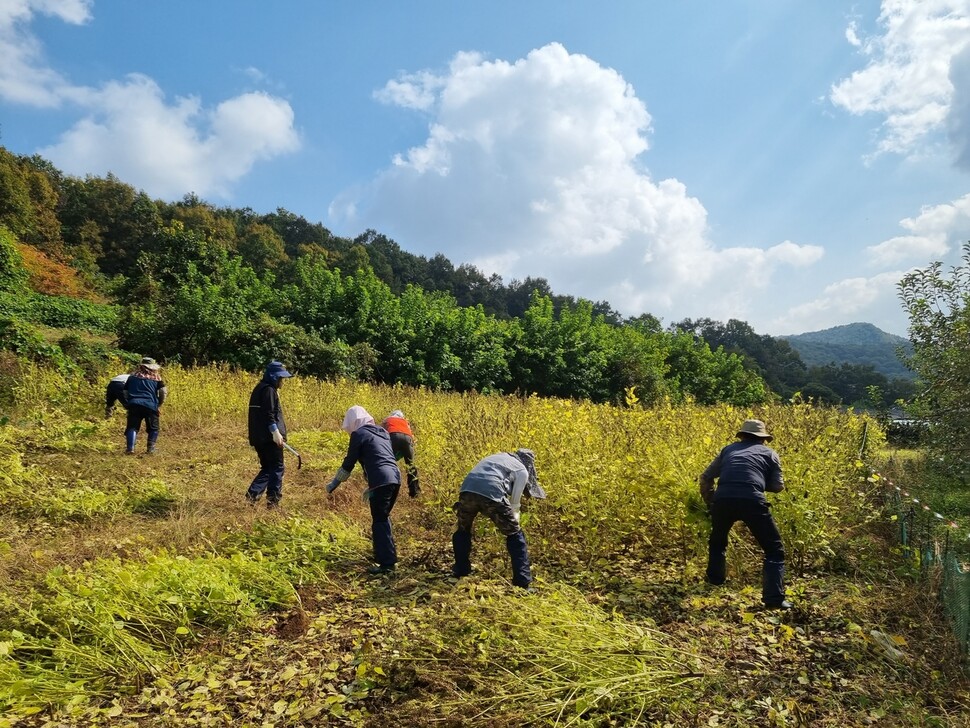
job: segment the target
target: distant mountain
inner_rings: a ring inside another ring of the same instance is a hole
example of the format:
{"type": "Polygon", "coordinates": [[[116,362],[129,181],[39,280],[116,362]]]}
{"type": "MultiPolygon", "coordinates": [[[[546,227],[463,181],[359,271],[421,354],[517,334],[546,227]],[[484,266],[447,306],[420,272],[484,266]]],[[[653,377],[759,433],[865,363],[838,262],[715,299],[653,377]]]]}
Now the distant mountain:
{"type": "Polygon", "coordinates": [[[906,356],[912,355],[912,345],[907,339],[883,331],[870,323],[853,323],[819,331],[787,336],[777,337],[786,340],[798,353],[807,366],[821,366],[832,363],[841,364],[869,365],[889,378],[914,378],[914,374],[902,364],[898,352],[901,348],[906,356]]]}

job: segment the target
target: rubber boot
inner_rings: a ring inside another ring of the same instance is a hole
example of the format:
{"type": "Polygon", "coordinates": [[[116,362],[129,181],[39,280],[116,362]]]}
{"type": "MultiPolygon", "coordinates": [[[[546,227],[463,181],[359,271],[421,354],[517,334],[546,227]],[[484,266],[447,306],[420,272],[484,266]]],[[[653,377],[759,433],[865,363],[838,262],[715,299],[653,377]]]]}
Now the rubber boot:
{"type": "Polygon", "coordinates": [[[532,579],[527,544],[523,531],[519,531],[506,537],[506,546],[512,562],[512,582],[515,586],[526,588],[530,586],[532,579]]]}
{"type": "Polygon", "coordinates": [[[472,569],[470,559],[472,547],[472,537],[471,533],[467,531],[458,530],[453,534],[452,541],[454,556],[454,565],[452,569],[452,576],[457,577],[462,577],[470,574],[472,569]]]}
{"type": "Polygon", "coordinates": [[[135,450],[135,446],[137,434],[137,430],[131,429],[130,428],[125,430],[126,442],[126,454],[134,454],[135,450]]]}
{"type": "Polygon", "coordinates": [[[155,454],[156,450],[156,445],[158,437],[158,432],[149,433],[147,440],[147,452],[150,454],[155,454]]]}
{"type": "Polygon", "coordinates": [[[765,560],[763,567],[763,593],[762,600],[765,605],[771,607],[777,607],[782,606],[785,602],[784,573],[784,562],[765,560]]]}

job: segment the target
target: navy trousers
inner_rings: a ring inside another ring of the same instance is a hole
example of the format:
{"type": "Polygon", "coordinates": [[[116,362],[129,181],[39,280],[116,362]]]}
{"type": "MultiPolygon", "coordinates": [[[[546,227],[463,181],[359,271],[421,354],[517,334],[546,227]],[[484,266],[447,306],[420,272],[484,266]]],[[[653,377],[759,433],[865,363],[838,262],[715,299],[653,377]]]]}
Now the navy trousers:
{"type": "Polygon", "coordinates": [[[283,449],[272,442],[255,446],[260,464],[260,469],[250,486],[246,496],[249,501],[254,502],[260,498],[265,491],[267,497],[267,506],[273,506],[279,503],[282,497],[282,486],[284,471],[284,464],[283,449]]]}
{"type": "Polygon", "coordinates": [[[726,498],[714,501],[710,507],[712,519],[712,530],[709,541],[709,555],[707,571],[707,582],[717,585],[724,583],[726,576],[726,553],[729,533],[735,522],[740,521],[747,526],[764,552],[762,601],[767,605],[778,605],[785,599],[784,578],[784,550],[781,537],[767,504],[751,499],[726,498]]]}
{"type": "Polygon", "coordinates": [[[372,537],[374,558],[378,565],[384,567],[394,567],[398,559],[389,516],[397,499],[400,488],[400,483],[392,483],[373,489],[370,494],[369,501],[372,518],[372,537]]]}

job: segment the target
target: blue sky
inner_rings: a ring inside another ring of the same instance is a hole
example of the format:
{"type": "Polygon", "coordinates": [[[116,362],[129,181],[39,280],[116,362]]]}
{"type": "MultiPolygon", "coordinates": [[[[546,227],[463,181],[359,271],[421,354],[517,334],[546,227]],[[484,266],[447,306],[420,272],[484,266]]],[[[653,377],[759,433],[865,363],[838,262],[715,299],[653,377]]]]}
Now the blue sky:
{"type": "Polygon", "coordinates": [[[18,154],[40,153],[70,175],[115,175],[156,197],[175,201],[191,191],[214,204],[269,212],[280,206],[349,238],[373,227],[415,254],[446,256],[510,280],[542,275],[560,293],[607,301],[627,316],[649,311],[667,324],[689,317],[747,320],[760,334],[799,333],[862,320],[903,335],[908,324],[894,288],[902,273],[937,260],[955,264],[970,233],[970,0],[801,1],[739,0],[735,2],[551,1],[468,3],[417,0],[409,3],[223,0],[139,3],[122,0],[0,0],[0,144],[18,154]]]}

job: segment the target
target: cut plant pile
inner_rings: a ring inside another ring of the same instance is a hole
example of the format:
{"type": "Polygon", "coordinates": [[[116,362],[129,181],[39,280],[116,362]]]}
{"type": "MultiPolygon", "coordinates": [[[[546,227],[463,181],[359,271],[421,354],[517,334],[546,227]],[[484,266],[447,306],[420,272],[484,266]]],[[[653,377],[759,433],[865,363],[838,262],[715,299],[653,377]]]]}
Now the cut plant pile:
{"type": "MultiPolygon", "coordinates": [[[[163,411],[158,455],[123,457],[122,419],[100,420],[102,388],[39,370],[25,372],[0,429],[0,481],[4,485],[0,553],[0,725],[257,725],[463,726],[584,725],[751,726],[966,725],[970,688],[932,593],[894,549],[879,511],[881,487],[857,463],[863,421],[837,412],[798,405],[743,411],[728,407],[621,409],[561,401],[433,394],[428,391],[343,385],[295,378],[281,392],[294,446],[303,454],[304,468],[287,467],[282,511],[250,507],[242,498],[257,465],[245,437],[245,408],[254,378],[222,369],[165,369],[172,396],[163,411]],[[789,557],[789,614],[760,609],[760,552],[742,529],[731,542],[728,585],[714,589],[703,585],[707,524],[696,494],[696,476],[749,415],[769,421],[790,487],[772,502],[789,557]],[[394,576],[369,577],[368,511],[360,501],[360,471],[331,498],[323,490],[347,447],[338,422],[349,404],[363,404],[376,418],[401,407],[415,426],[423,490],[420,499],[400,498],[392,514],[401,562],[394,576]],[[463,473],[482,455],[518,446],[532,447],[548,501],[527,505],[523,520],[537,579],[535,594],[512,588],[503,541],[483,518],[476,535],[472,577],[449,578],[452,505],[463,473]]],[[[879,447],[878,432],[870,430],[869,447],[879,447]]]]}

